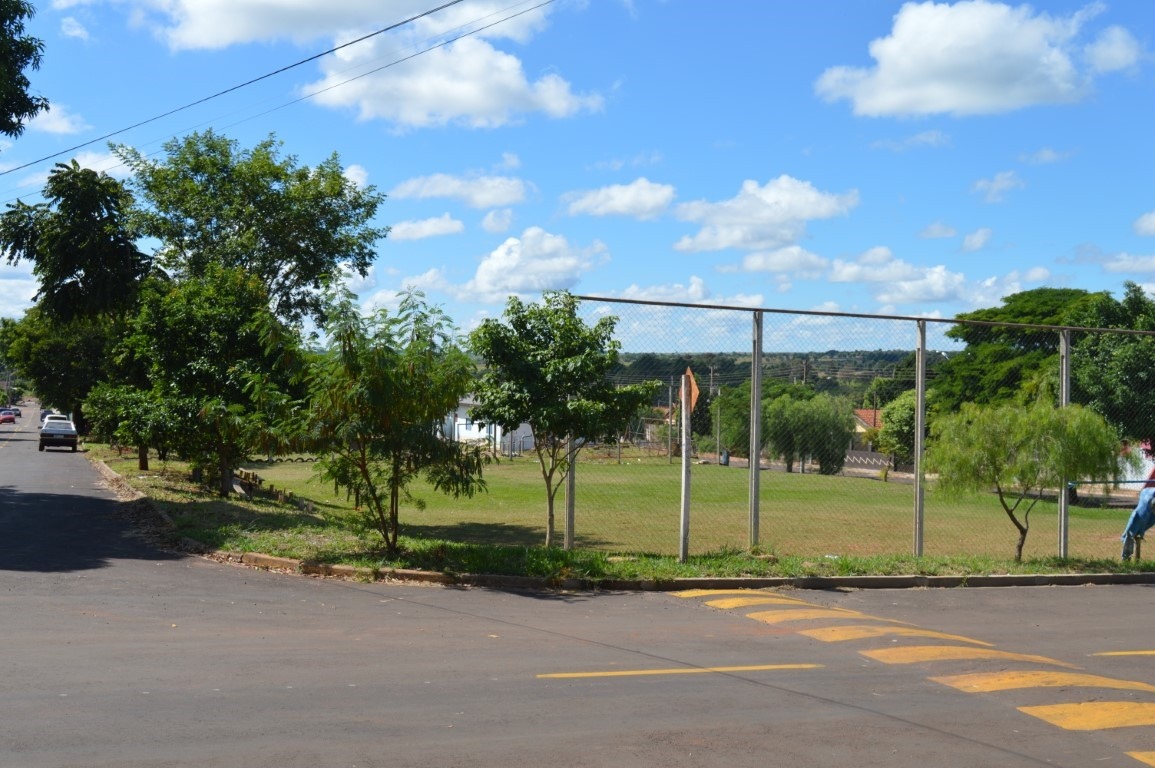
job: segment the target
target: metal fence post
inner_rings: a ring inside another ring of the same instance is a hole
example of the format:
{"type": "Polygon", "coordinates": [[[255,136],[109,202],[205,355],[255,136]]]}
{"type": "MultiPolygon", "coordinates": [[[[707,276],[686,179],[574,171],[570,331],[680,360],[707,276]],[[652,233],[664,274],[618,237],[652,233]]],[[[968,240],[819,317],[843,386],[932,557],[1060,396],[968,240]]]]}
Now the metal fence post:
{"type": "Polygon", "coordinates": [[[914,435],[914,520],[913,524],[914,546],[914,557],[923,556],[924,534],[924,473],[923,460],[925,437],[926,416],[925,412],[926,378],[926,320],[917,320],[918,341],[916,352],[916,401],[914,435]]]}
{"type": "MultiPolygon", "coordinates": [[[[1059,407],[1064,408],[1068,406],[1070,401],[1070,329],[1060,329],[1059,334],[1059,407]]],[[[1062,477],[1060,483],[1058,503],[1058,558],[1068,558],[1069,532],[1069,509],[1068,482],[1079,478],[1062,477]]]]}
{"type": "Polygon", "coordinates": [[[760,453],[762,438],[761,433],[763,312],[757,309],[753,315],[750,411],[749,488],[749,547],[753,549],[759,546],[760,453]]]}
{"type": "Polygon", "coordinates": [[[574,439],[571,435],[567,448],[567,473],[565,481],[565,525],[563,545],[564,550],[572,550],[574,546],[574,537],[576,497],[576,464],[577,452],[574,439]]]}
{"type": "Polygon", "coordinates": [[[685,563],[688,558],[690,526],[691,478],[691,393],[691,374],[688,373],[682,376],[680,391],[680,443],[682,448],[681,475],[681,496],[679,550],[679,562],[685,563]]]}

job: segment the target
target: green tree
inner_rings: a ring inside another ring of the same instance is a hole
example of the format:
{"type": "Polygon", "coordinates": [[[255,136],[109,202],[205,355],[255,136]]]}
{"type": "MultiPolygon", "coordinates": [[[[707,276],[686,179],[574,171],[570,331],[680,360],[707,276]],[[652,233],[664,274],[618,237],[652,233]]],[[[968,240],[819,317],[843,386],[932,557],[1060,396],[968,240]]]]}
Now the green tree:
{"type": "Polygon", "coordinates": [[[0,0],[0,73],[4,73],[0,80],[0,133],[15,138],[22,135],[27,121],[50,107],[45,97],[29,93],[30,83],[25,71],[39,69],[43,53],[43,41],[25,34],[26,28],[25,22],[35,14],[34,6],[25,0],[0,0]]]}
{"type": "Polygon", "coordinates": [[[268,294],[260,280],[236,268],[209,267],[203,276],[176,282],[157,281],[145,287],[140,310],[124,343],[124,352],[145,368],[153,398],[168,401],[172,420],[180,429],[179,453],[218,481],[221,496],[231,493],[233,471],[261,444],[263,417],[252,396],[253,379],[281,376],[283,349],[269,349],[264,342],[266,328],[277,321],[270,316],[268,294]]]}
{"type": "Polygon", "coordinates": [[[915,444],[917,399],[915,390],[908,390],[895,398],[882,409],[881,418],[882,423],[878,433],[877,447],[879,451],[890,455],[894,466],[913,462],[915,444]]]}
{"type": "Polygon", "coordinates": [[[472,386],[475,370],[473,362],[455,342],[451,322],[439,309],[428,306],[420,293],[407,294],[394,317],[383,311],[366,318],[347,296],[329,310],[326,331],[331,342],[327,354],[315,358],[308,370],[309,389],[308,434],[323,456],[316,467],[323,478],[355,492],[370,523],[382,536],[389,556],[398,551],[399,511],[403,502],[423,507],[423,503],[410,495],[409,486],[416,477],[424,476],[435,489],[459,497],[484,489],[482,448],[447,439],[440,433],[446,415],[454,411],[472,386]]]}
{"type": "Polygon", "coordinates": [[[114,153],[132,169],[140,200],[148,206],[140,214],[141,232],[159,240],[158,262],[180,279],[202,277],[212,265],[242,269],[259,278],[268,292],[276,316],[295,324],[308,315],[321,320],[324,290],[345,269],[364,277],[375,256],[374,244],[388,233],[388,228],[370,225],[384,197],[371,186],[362,189],[345,177],[336,153],[315,168],[299,167],[295,156],[281,157],[281,144],[271,136],[250,150],[242,150],[237,142],[208,131],[165,143],[166,157],[157,162],[126,146],[114,146],[114,153]]]}
{"type": "Polygon", "coordinates": [[[123,317],[133,309],[138,286],[150,269],[150,258],[135,247],[136,234],[129,221],[133,203],[132,196],[121,182],[105,174],[80,167],[74,159],[70,164],[56,164],[42,192],[46,202],[29,205],[17,200],[0,217],[0,247],[6,252],[9,265],[25,260],[33,261],[33,272],[40,282],[40,289],[35,298],[49,317],[65,322],[81,316],[101,316],[123,317]]]}
{"type": "MultiPolygon", "coordinates": [[[[1133,334],[1077,333],[1072,336],[1073,346],[1071,365],[1072,401],[1087,405],[1106,417],[1121,434],[1148,440],[1155,438],[1155,406],[1148,395],[1155,391],[1155,336],[1133,334]]],[[[1123,298],[1118,301],[1106,292],[1096,294],[1069,313],[1070,324],[1085,327],[1155,331],[1155,303],[1137,283],[1127,281],[1123,298]]]]}
{"type": "Polygon", "coordinates": [[[487,319],[471,335],[471,347],[486,365],[476,391],[478,404],[471,413],[474,420],[511,430],[527,422],[532,431],[547,498],[546,547],[553,547],[556,492],[569,466],[571,449],[575,457],[583,442],[611,438],[624,429],[632,417],[648,405],[660,381],[615,387],[608,377],[617,361],[620,344],[612,338],[617,318],[605,317],[588,327],[578,315],[578,300],[566,291],[545,292],[542,304],[526,304],[516,297],[509,298],[502,320],[487,319]]]}
{"type": "Polygon", "coordinates": [[[994,490],[1003,510],[1018,532],[1014,559],[1020,562],[1028,533],[1030,512],[1047,491],[1057,495],[1066,480],[1077,478],[1099,483],[1117,480],[1121,471],[1120,442],[1117,433],[1099,414],[1077,405],[1058,409],[1046,402],[1026,407],[1010,404],[991,406],[965,405],[960,412],[935,419],[926,456],[927,470],[937,474],[936,489],[950,495],[994,490]]]}
{"type": "Polygon", "coordinates": [[[811,397],[800,398],[786,394],[781,395],[764,405],[764,441],[773,454],[784,459],[787,472],[792,472],[795,459],[803,463],[810,457],[818,462],[820,474],[836,474],[842,470],[853,434],[854,426],[852,410],[846,400],[824,393],[820,393],[811,397]]]}
{"type": "Polygon", "coordinates": [[[112,367],[113,349],[120,336],[120,328],[99,318],[82,317],[66,322],[55,321],[47,317],[39,306],[33,306],[20,319],[0,326],[7,359],[31,385],[42,402],[72,415],[81,433],[87,433],[88,427],[82,404],[90,389],[107,376],[112,367]]]}

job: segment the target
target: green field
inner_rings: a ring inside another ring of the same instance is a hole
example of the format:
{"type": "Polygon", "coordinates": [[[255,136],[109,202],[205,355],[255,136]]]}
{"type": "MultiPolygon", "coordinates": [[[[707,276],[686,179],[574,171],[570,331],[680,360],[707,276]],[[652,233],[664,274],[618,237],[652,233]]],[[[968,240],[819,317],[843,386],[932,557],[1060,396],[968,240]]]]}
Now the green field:
{"type": "MultiPolygon", "coordinates": [[[[874,477],[828,476],[764,470],[760,476],[759,549],[766,552],[807,557],[872,557],[912,554],[914,545],[914,488],[909,483],[883,482],[874,477]]],[[[679,546],[680,466],[663,459],[587,462],[578,464],[575,509],[575,543],[577,547],[619,553],[676,554],[679,546]]],[[[525,457],[492,464],[485,472],[489,490],[470,499],[454,499],[417,485],[413,494],[424,501],[424,509],[405,507],[401,516],[403,536],[474,543],[534,546],[543,543],[546,519],[544,486],[536,462],[525,457]]],[[[923,553],[932,556],[1012,557],[1017,533],[992,493],[957,499],[942,498],[931,489],[926,492],[923,553]]],[[[696,464],[691,471],[690,553],[703,553],[749,547],[748,472],[743,468],[696,464]]],[[[1082,558],[1115,558],[1128,509],[1071,507],[1069,553],[1082,558]]],[[[347,510],[351,503],[315,478],[312,463],[281,462],[251,465],[267,483],[315,501],[322,509],[347,510]]],[[[1032,513],[1024,558],[1047,558],[1057,554],[1057,505],[1052,501],[1040,501],[1032,513]]],[[[559,491],[555,533],[560,542],[564,510],[563,493],[559,491]]]]}

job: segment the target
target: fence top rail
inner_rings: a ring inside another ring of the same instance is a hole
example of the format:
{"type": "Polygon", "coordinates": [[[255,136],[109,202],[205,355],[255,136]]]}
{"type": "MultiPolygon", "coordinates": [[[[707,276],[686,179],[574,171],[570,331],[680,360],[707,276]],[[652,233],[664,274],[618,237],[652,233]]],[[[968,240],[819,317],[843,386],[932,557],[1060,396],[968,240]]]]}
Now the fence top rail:
{"type": "Polygon", "coordinates": [[[759,313],[852,318],[979,326],[1031,330],[1070,331],[1145,336],[1155,336],[1155,331],[1133,329],[1020,323],[951,318],[941,318],[815,310],[784,309],[666,301],[579,295],[573,296],[580,301],[600,302],[662,307],[697,309],[707,309],[759,313]]]}

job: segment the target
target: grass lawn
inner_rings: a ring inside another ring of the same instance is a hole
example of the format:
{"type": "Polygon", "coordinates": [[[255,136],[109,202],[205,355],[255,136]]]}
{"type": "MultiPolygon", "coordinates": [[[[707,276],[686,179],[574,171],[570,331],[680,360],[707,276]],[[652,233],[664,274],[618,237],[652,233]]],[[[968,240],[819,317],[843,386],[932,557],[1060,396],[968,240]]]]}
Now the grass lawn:
{"type": "MultiPolygon", "coordinates": [[[[1124,564],[1118,561],[1119,537],[1129,510],[1072,507],[1068,561],[1057,561],[1057,516],[1054,502],[1040,502],[1032,513],[1024,564],[1012,563],[1016,532],[991,493],[949,501],[927,491],[923,558],[913,558],[913,485],[873,478],[762,471],[760,478],[760,546],[749,549],[748,473],[744,468],[697,465],[692,468],[690,562],[677,563],[680,504],[680,466],[662,458],[580,462],[577,472],[575,551],[544,550],[545,490],[536,461],[530,458],[504,459],[485,470],[489,490],[470,499],[446,497],[418,483],[412,489],[425,507],[405,506],[401,513],[403,553],[396,560],[384,561],[377,532],[365,527],[351,500],[316,478],[312,462],[285,461],[250,465],[269,485],[313,502],[312,512],[267,498],[221,500],[188,482],[186,468],[180,462],[154,463],[151,472],[136,471],[134,455],[119,457],[104,446],[89,445],[90,456],[103,460],[166,511],[177,526],[177,534],[216,549],[255,552],[316,561],[367,566],[420,567],[439,571],[620,578],[670,578],[676,576],[1031,573],[1061,571],[1126,571],[1146,568],[1146,563],[1124,564]]],[[[555,536],[561,542],[564,512],[563,494],[559,491],[555,536]]]]}

